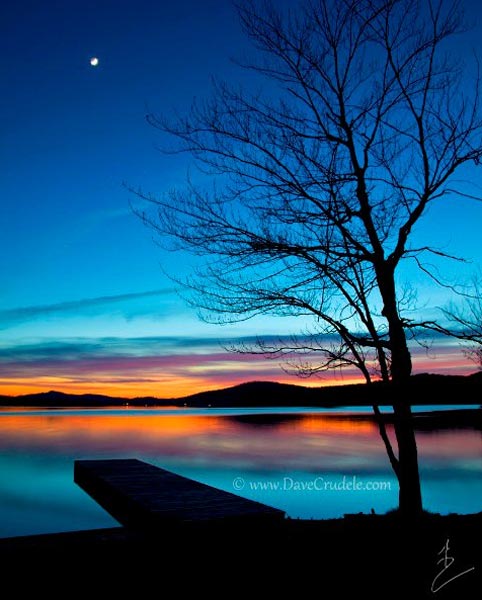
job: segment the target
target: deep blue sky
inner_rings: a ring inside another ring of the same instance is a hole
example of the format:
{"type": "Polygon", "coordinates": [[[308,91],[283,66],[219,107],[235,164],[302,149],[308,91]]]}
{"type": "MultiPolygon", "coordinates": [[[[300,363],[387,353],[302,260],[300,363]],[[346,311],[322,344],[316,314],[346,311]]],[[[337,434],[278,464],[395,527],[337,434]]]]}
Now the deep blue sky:
{"type": "Polygon", "coordinates": [[[200,3],[183,0],[176,2],[81,2],[69,0],[56,2],[2,2],[1,58],[2,206],[2,266],[2,304],[9,306],[51,303],[61,300],[138,291],[159,286],[155,247],[129,211],[127,194],[121,185],[123,181],[155,190],[174,185],[182,175],[154,150],[158,135],[145,123],[145,112],[188,108],[193,95],[207,93],[211,74],[226,74],[231,68],[228,57],[241,38],[229,2],[212,0],[200,3]],[[90,56],[99,56],[100,65],[93,69],[89,63],[90,56]]]}
{"type": "MultiPolygon", "coordinates": [[[[0,71],[3,85],[0,97],[0,322],[0,376],[5,390],[59,387],[63,389],[111,389],[124,385],[130,396],[149,388],[170,393],[181,379],[190,377],[193,387],[258,378],[275,378],[279,368],[275,363],[230,359],[216,342],[220,337],[289,330],[293,324],[258,320],[241,328],[221,329],[198,322],[195,315],[172,292],[172,284],[161,274],[160,263],[169,267],[173,260],[153,244],[150,234],[132,214],[123,182],[159,193],[183,181],[188,159],[165,157],[155,150],[161,136],[145,122],[146,112],[163,113],[188,110],[193,97],[209,94],[211,76],[236,80],[241,76],[229,58],[243,54],[247,45],[229,0],[125,1],[2,1],[0,9],[0,71]],[[119,356],[126,361],[140,357],[149,361],[129,371],[112,365],[119,356]],[[176,369],[167,359],[173,356],[184,357],[176,369]],[[88,62],[97,55],[100,66],[93,68],[88,62]]],[[[481,264],[480,231],[482,205],[458,200],[432,211],[431,218],[420,228],[420,235],[481,264]]],[[[468,19],[476,25],[463,44],[480,50],[479,2],[466,2],[468,19]]],[[[421,301],[429,309],[447,300],[441,292],[418,280],[421,301]]],[[[176,256],[176,270],[188,268],[189,258],[176,256]]],[[[454,268],[448,275],[454,279],[467,275],[454,268]]],[[[471,171],[468,177],[481,177],[471,171]]]]}

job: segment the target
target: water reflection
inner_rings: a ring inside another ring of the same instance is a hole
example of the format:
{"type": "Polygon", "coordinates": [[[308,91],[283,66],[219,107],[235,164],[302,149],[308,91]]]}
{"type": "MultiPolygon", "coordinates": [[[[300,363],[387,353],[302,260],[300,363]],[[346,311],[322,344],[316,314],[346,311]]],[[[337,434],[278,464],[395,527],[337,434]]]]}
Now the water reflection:
{"type": "MultiPolygon", "coordinates": [[[[209,411],[98,410],[94,411],[7,411],[0,412],[0,536],[110,526],[114,522],[72,482],[73,460],[77,458],[116,457],[137,457],[205,482],[284,509],[293,517],[317,518],[339,516],[347,512],[384,512],[397,505],[397,488],[376,424],[367,415],[317,412],[300,414],[248,414],[238,410],[236,414],[219,415],[209,411]],[[360,482],[383,481],[390,483],[390,489],[363,490],[299,489],[302,482],[323,481],[336,483],[355,476],[360,482]],[[233,481],[240,478],[245,484],[233,491],[233,481]],[[301,482],[297,490],[290,482],[301,482]]],[[[478,512],[481,508],[482,488],[481,441],[480,432],[472,429],[443,430],[417,432],[425,503],[428,509],[440,512],[478,512]]]]}

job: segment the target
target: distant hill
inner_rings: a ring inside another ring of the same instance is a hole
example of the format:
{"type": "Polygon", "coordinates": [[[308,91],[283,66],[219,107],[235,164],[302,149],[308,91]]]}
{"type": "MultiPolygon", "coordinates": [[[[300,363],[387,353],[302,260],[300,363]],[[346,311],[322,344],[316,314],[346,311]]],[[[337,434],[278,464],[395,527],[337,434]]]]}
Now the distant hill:
{"type": "Polygon", "coordinates": [[[132,405],[137,406],[147,406],[172,405],[173,401],[149,397],[131,399],[104,395],[90,394],[71,394],[55,391],[48,391],[48,392],[15,396],[0,395],[0,406],[18,406],[41,407],[95,407],[118,406],[132,405]]]}
{"type": "Polygon", "coordinates": [[[410,397],[412,404],[481,404],[482,371],[469,376],[455,376],[426,374],[414,375],[406,386],[399,388],[379,382],[371,385],[359,384],[308,388],[304,386],[269,382],[250,382],[224,389],[203,392],[175,399],[164,399],[152,397],[126,398],[92,394],[75,395],[55,391],[17,396],[0,396],[0,406],[61,407],[87,407],[128,406],[176,406],[209,407],[313,406],[323,407],[389,405],[398,397],[410,397]]]}
{"type": "Polygon", "coordinates": [[[369,385],[357,384],[338,386],[310,387],[269,382],[249,382],[225,389],[203,392],[188,396],[176,401],[191,406],[233,407],[238,406],[254,407],[259,406],[316,406],[327,407],[348,406],[391,405],[396,397],[410,396],[413,404],[481,404],[482,372],[467,377],[424,374],[414,375],[408,384],[401,389],[379,382],[369,385]]]}

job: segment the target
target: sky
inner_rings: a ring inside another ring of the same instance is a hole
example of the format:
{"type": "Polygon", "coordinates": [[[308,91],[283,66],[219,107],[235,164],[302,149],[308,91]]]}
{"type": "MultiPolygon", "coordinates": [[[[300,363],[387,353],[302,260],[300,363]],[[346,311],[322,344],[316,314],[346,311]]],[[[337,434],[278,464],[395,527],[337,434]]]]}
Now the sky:
{"type": "MultiPolygon", "coordinates": [[[[248,46],[230,0],[176,0],[21,1],[3,0],[0,9],[0,69],[2,84],[0,103],[0,394],[18,394],[51,390],[106,393],[129,397],[144,395],[172,397],[252,380],[299,381],[283,371],[277,361],[229,353],[226,348],[232,341],[296,332],[303,327],[293,319],[258,318],[241,324],[220,327],[202,322],[179,295],[164,272],[174,265],[177,273],[187,273],[193,261],[188,255],[172,255],[160,249],[129,206],[132,199],[125,184],[158,194],[184,182],[189,162],[188,157],[169,157],[159,152],[160,134],[145,121],[148,112],[162,115],[187,112],[194,97],[209,96],[212,76],[234,82],[242,76],[231,59],[246,53],[248,46]],[[90,58],[98,56],[99,64],[91,67],[90,58]]],[[[480,264],[482,203],[449,200],[441,209],[433,210],[416,234],[472,261],[468,267],[448,267],[448,279],[459,284],[480,264]]],[[[414,347],[415,371],[466,373],[476,370],[455,342],[436,340],[429,353],[414,347]]],[[[468,55],[474,49],[482,56],[481,8],[472,0],[465,2],[471,30],[463,41],[468,55]]],[[[446,293],[411,273],[422,306],[429,312],[447,302],[446,293]]],[[[312,385],[354,381],[358,375],[349,372],[303,382],[312,385]]],[[[465,175],[480,178],[478,170],[465,175]]]]}

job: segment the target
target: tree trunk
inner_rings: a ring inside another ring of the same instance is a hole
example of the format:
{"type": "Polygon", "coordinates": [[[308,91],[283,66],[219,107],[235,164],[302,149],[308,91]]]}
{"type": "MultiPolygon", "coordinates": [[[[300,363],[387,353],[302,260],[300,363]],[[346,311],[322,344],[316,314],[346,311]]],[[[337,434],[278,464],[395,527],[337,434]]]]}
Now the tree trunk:
{"type": "Polygon", "coordinates": [[[399,510],[402,517],[412,519],[421,515],[423,511],[416,439],[413,427],[413,418],[409,402],[407,384],[411,374],[412,365],[410,352],[408,348],[405,331],[398,312],[395,283],[393,270],[385,267],[378,275],[380,289],[384,305],[382,314],[387,318],[391,348],[391,372],[394,396],[393,402],[394,416],[394,426],[398,447],[399,510]]]}
{"type": "Polygon", "coordinates": [[[393,405],[395,418],[394,425],[398,448],[398,467],[399,495],[399,510],[402,517],[412,520],[418,517],[422,514],[423,510],[416,441],[413,426],[413,421],[410,406],[406,399],[396,400],[393,405]]]}
{"type": "Polygon", "coordinates": [[[412,364],[410,352],[408,348],[405,331],[398,312],[394,274],[392,269],[387,269],[379,278],[380,289],[383,301],[383,307],[382,314],[387,320],[389,331],[389,336],[391,347],[391,374],[393,383],[397,385],[403,384],[407,382],[412,372],[412,364]]]}

